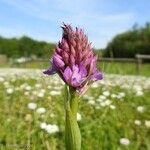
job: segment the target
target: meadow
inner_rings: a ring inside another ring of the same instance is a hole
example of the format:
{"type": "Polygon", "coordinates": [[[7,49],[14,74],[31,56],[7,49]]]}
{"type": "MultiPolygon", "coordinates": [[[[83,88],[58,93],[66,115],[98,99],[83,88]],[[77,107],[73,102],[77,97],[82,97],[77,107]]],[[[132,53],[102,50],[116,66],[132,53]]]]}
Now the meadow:
{"type": "MultiPolygon", "coordinates": [[[[149,77],[150,75],[150,70],[149,72],[150,64],[148,63],[142,63],[140,67],[139,74],[137,68],[137,64],[132,62],[116,62],[114,61],[110,62],[100,61],[97,63],[97,67],[104,72],[108,74],[116,74],[127,75],[125,74],[132,75],[140,75],[149,77]]],[[[25,63],[0,63],[0,68],[27,68],[40,69],[47,68],[49,67],[49,63],[48,59],[47,61],[40,60],[42,61],[32,61],[25,63]]]]}
{"type": "MultiPolygon", "coordinates": [[[[0,150],[18,150],[22,149],[35,150],[64,150],[64,125],[65,121],[64,100],[64,84],[57,75],[51,76],[43,75],[41,70],[37,69],[19,69],[1,68],[0,71],[0,150]]],[[[96,82],[90,86],[88,90],[80,100],[78,116],[77,116],[82,136],[82,150],[150,150],[150,92],[149,94],[150,86],[150,78],[143,76],[120,75],[104,74],[104,80],[96,82]]]]}

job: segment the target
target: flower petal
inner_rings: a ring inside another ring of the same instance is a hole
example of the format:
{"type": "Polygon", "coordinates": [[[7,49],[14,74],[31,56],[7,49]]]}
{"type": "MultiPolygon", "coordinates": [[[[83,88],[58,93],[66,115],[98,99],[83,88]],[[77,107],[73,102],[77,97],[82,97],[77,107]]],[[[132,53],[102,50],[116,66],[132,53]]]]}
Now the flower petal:
{"type": "Polygon", "coordinates": [[[50,68],[42,72],[45,74],[50,75],[51,75],[56,73],[56,69],[55,71],[51,66],[50,68]]]}
{"type": "Polygon", "coordinates": [[[54,60],[54,64],[59,68],[63,68],[65,64],[64,63],[60,58],[62,58],[58,55],[54,55],[53,60],[54,60]]]}
{"type": "MultiPolygon", "coordinates": [[[[79,87],[81,84],[81,80],[80,82],[81,78],[73,78],[71,82],[71,85],[74,87],[79,87]]],[[[78,77],[79,77],[79,76],[78,75],[78,77]]]]}
{"type": "Polygon", "coordinates": [[[67,83],[68,83],[71,78],[72,74],[72,71],[69,66],[64,70],[63,76],[67,83]]]}
{"type": "Polygon", "coordinates": [[[81,82],[81,74],[79,73],[79,69],[78,65],[74,65],[73,68],[72,80],[71,81],[75,83],[75,82],[79,82],[77,83],[81,82]]]}
{"type": "Polygon", "coordinates": [[[84,65],[80,65],[79,70],[80,70],[79,73],[80,73],[82,77],[86,77],[87,75],[87,71],[85,66],[84,65]]]}
{"type": "Polygon", "coordinates": [[[96,70],[92,76],[91,80],[93,81],[102,80],[103,79],[103,75],[100,71],[96,70]]]}
{"type": "Polygon", "coordinates": [[[51,67],[43,72],[44,74],[51,75],[56,73],[56,68],[54,64],[53,63],[53,59],[49,62],[51,62],[51,67]]]}

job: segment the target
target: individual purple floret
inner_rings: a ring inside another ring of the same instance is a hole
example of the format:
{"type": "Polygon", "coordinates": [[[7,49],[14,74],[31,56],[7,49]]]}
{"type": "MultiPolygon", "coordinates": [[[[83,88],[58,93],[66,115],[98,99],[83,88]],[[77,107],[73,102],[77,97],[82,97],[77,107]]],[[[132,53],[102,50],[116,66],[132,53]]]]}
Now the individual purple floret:
{"type": "Polygon", "coordinates": [[[82,29],[76,28],[75,32],[70,25],[68,25],[64,24],[62,28],[63,29],[63,33],[61,41],[56,45],[55,51],[51,60],[51,66],[48,70],[44,71],[44,73],[50,75],[56,73],[60,74],[59,75],[64,81],[67,84],[75,90],[80,94],[87,88],[89,84],[95,81],[103,79],[102,78],[102,73],[96,69],[96,56],[93,52],[93,50],[91,47],[91,43],[88,42],[88,38],[87,37],[84,33],[82,29]]]}

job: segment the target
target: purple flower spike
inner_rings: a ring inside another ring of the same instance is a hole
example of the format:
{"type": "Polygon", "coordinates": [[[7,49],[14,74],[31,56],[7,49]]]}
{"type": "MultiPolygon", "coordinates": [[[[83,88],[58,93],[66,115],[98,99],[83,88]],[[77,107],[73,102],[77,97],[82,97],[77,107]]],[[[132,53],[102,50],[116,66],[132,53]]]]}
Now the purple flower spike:
{"type": "Polygon", "coordinates": [[[103,77],[101,72],[97,70],[96,65],[96,57],[91,46],[91,43],[88,42],[88,38],[87,37],[84,33],[82,29],[76,28],[76,30],[73,30],[71,26],[69,25],[64,24],[62,27],[63,31],[62,38],[60,42],[56,46],[51,63],[51,67],[43,73],[50,75],[56,73],[60,74],[59,75],[64,81],[67,84],[79,93],[79,95],[83,93],[88,87],[88,85],[95,81],[100,80],[102,80],[103,77]]]}

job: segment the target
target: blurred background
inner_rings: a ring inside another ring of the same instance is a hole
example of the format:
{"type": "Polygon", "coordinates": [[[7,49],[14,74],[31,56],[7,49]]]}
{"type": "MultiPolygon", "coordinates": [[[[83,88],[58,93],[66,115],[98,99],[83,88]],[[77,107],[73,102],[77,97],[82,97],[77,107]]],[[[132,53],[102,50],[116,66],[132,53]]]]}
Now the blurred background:
{"type": "Polygon", "coordinates": [[[82,150],[150,150],[150,53],[150,0],[51,0],[0,0],[0,150],[18,150],[22,149],[35,150],[64,150],[64,137],[65,123],[64,100],[64,83],[56,76],[44,76],[41,71],[48,68],[50,64],[50,59],[53,53],[56,43],[61,39],[62,31],[61,26],[63,22],[70,24],[74,27],[79,27],[83,29],[92,44],[94,50],[98,57],[97,67],[104,73],[104,79],[91,85],[89,89],[81,99],[77,117],[82,136],[82,150]]]}
{"type": "Polygon", "coordinates": [[[106,1],[102,0],[84,1],[53,0],[31,1],[19,0],[0,0],[0,56],[1,60],[0,67],[17,67],[46,68],[49,60],[53,52],[55,45],[61,38],[62,31],[60,27],[63,22],[71,24],[71,25],[81,27],[85,31],[89,38],[95,51],[99,56],[99,60],[101,63],[101,68],[104,72],[109,73],[136,74],[150,75],[148,67],[150,51],[150,20],[149,16],[150,12],[149,8],[150,6],[150,2],[146,0],[142,2],[140,0],[124,1],[118,0],[114,2],[113,0],[106,1]],[[120,66],[124,65],[124,68],[120,66]]]}

